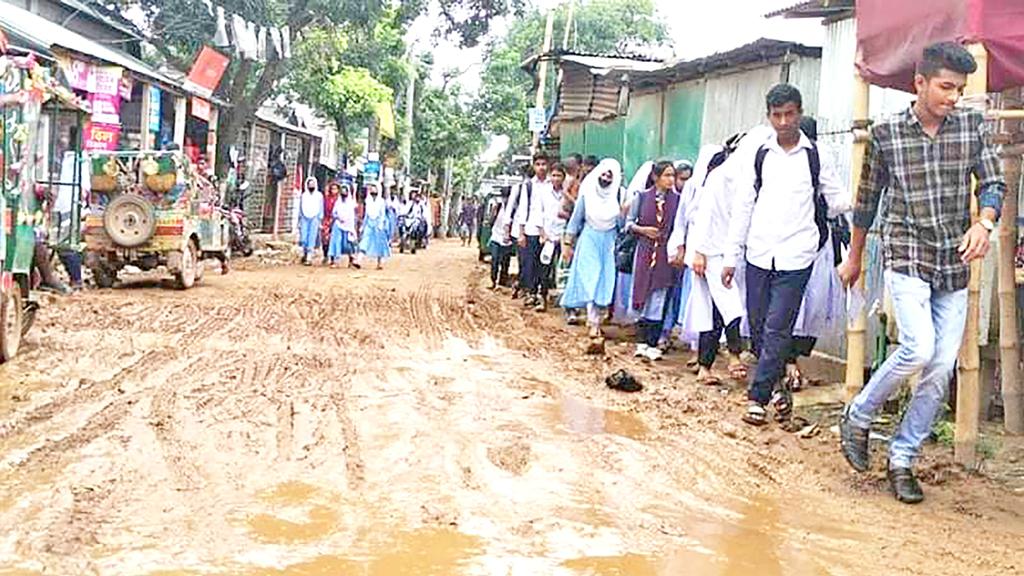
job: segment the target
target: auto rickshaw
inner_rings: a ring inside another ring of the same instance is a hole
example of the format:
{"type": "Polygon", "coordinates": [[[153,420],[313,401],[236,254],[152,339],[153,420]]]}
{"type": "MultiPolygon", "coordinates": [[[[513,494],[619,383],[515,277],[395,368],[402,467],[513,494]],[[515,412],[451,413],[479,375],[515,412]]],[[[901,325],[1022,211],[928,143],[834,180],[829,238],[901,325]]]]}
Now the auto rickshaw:
{"type": "MultiPolygon", "coordinates": [[[[51,220],[47,211],[47,191],[52,191],[54,182],[46,180],[44,162],[47,157],[40,127],[45,105],[48,111],[60,109],[70,110],[80,118],[85,106],[71,91],[58,85],[47,69],[39,64],[34,54],[6,48],[0,41],[0,162],[0,213],[2,217],[2,232],[0,236],[0,362],[6,362],[14,358],[20,348],[23,336],[32,326],[39,305],[33,273],[36,241],[46,241],[51,220]]],[[[71,246],[77,242],[78,235],[74,226],[68,226],[68,235],[50,240],[71,246]]],[[[78,205],[76,191],[71,201],[72,205],[78,205]]]]}

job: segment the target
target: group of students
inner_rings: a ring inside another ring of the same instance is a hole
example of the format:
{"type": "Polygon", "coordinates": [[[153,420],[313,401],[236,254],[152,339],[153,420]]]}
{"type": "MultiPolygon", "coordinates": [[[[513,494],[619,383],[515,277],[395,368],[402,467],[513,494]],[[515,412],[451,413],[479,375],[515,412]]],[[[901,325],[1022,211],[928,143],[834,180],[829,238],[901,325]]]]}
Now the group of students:
{"type": "Polygon", "coordinates": [[[309,178],[300,196],[295,215],[295,228],[303,254],[302,265],[310,266],[318,248],[322,251],[324,263],[335,269],[343,258],[347,258],[349,267],[360,269],[362,257],[376,260],[378,270],[391,255],[391,243],[399,232],[398,221],[400,216],[427,224],[427,238],[430,234],[429,204],[414,192],[409,200],[399,200],[395,194],[382,195],[380,187],[377,183],[367,184],[365,202],[359,203],[349,184],[333,181],[328,184],[326,194],[320,192],[316,178],[309,178]]]}
{"type": "Polygon", "coordinates": [[[795,358],[809,354],[826,328],[843,328],[845,289],[859,279],[867,233],[880,212],[885,279],[900,332],[900,346],[846,408],[840,426],[842,454],[857,472],[869,468],[869,433],[875,414],[909,374],[922,374],[909,406],[889,448],[888,477],[896,498],[905,503],[921,502],[923,493],[911,467],[945,398],[963,336],[969,262],[984,256],[1006,190],[998,156],[981,113],[955,107],[975,63],[969,53],[957,43],[941,43],[925,49],[915,77],[918,99],[908,111],[873,126],[855,206],[850,192],[839,180],[830,157],[816,146],[814,123],[804,118],[800,90],[788,84],[775,85],[766,95],[767,124],[701,149],[696,163],[661,161],[644,165],[627,188],[622,186],[622,168],[616,159],[576,161],[550,167],[544,154],[534,157],[532,178],[501,203],[494,217],[492,284],[497,285],[506,269],[513,241],[518,241],[520,282],[515,292],[542,311],[559,261],[570,266],[560,303],[566,311],[585,310],[592,352],[603,351],[603,326],[614,303],[637,325],[637,356],[657,361],[666,332],[673,327],[698,350],[698,378],[709,385],[718,382],[712,371],[724,335],[730,377],[747,381],[749,401],[742,420],[757,427],[791,418],[793,389],[800,383],[795,358]],[[971,175],[977,179],[981,219],[970,224],[971,175]],[[853,213],[851,234],[846,214],[853,213]]]}

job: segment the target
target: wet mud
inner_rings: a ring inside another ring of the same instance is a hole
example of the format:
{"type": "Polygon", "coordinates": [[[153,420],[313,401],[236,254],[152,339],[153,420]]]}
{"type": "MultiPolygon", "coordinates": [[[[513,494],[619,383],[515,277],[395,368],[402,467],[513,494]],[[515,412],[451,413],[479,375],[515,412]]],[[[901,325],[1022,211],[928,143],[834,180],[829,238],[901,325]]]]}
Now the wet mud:
{"type": "Polygon", "coordinates": [[[739,387],[707,388],[696,385],[679,352],[654,368],[628,357],[629,346],[610,345],[608,357],[586,357],[584,334],[562,326],[558,316],[529,313],[505,295],[483,290],[475,250],[440,242],[421,254],[396,258],[383,272],[251,265],[223,277],[209,275],[195,291],[179,292],[146,283],[76,295],[45,307],[20,357],[0,370],[0,576],[36,574],[197,575],[617,575],[1024,574],[1024,502],[1021,495],[980,475],[948,474],[926,486],[929,499],[919,507],[900,506],[886,492],[879,468],[864,477],[852,474],[838,456],[831,433],[804,440],[776,429],[751,431],[738,420],[744,397],[739,387]],[[630,395],[606,389],[604,377],[625,367],[643,381],[644,391],[630,395]]]}

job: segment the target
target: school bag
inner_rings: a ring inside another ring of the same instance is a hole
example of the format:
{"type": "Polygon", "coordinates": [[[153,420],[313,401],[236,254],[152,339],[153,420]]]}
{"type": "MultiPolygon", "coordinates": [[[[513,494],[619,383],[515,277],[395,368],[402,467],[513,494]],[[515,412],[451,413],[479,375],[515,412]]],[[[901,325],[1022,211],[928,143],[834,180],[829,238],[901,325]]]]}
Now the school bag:
{"type": "MultiPolygon", "coordinates": [[[[816,144],[812,143],[811,148],[806,151],[812,180],[814,207],[814,220],[819,232],[818,250],[821,250],[829,239],[828,206],[821,191],[820,174],[820,156],[816,144]]],[[[755,157],[755,179],[754,186],[756,203],[763,184],[762,174],[763,164],[769,150],[766,146],[761,146],[758,150],[755,157]]]]}

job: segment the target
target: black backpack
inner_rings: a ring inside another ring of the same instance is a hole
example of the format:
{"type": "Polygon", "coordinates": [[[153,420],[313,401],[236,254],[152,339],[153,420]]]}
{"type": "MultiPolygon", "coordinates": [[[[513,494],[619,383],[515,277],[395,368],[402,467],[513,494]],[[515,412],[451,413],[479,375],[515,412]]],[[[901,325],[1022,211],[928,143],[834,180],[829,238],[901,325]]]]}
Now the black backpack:
{"type": "MultiPolygon", "coordinates": [[[[819,232],[818,250],[821,250],[829,239],[828,204],[821,193],[820,172],[821,168],[819,151],[816,144],[812,143],[811,148],[806,151],[812,180],[814,198],[814,220],[819,232]]],[[[754,185],[756,202],[763,184],[762,174],[763,164],[769,150],[765,145],[758,149],[755,158],[755,180],[754,185]]]]}

